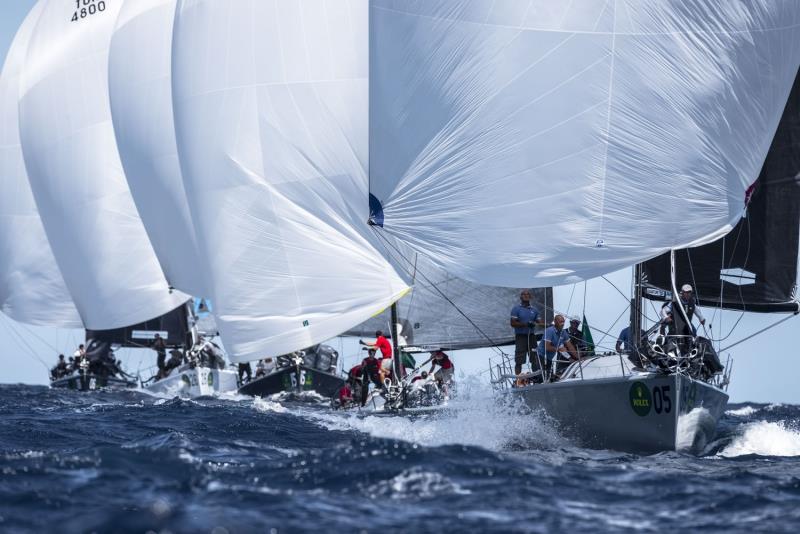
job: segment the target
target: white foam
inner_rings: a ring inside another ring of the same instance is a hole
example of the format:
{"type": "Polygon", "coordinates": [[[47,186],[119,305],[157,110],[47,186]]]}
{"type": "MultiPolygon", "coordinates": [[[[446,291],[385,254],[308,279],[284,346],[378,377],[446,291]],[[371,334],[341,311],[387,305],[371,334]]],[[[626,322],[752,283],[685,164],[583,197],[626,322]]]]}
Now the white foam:
{"type": "Polygon", "coordinates": [[[261,412],[284,413],[288,410],[278,402],[261,398],[262,397],[256,397],[253,401],[253,405],[256,410],[261,412]]]}
{"type": "Polygon", "coordinates": [[[751,415],[757,412],[758,410],[751,406],[745,406],[740,408],[726,411],[726,415],[738,417],[746,417],[751,415]]]}
{"type": "Polygon", "coordinates": [[[478,446],[495,451],[506,450],[513,446],[519,448],[550,448],[566,444],[557,432],[540,417],[522,408],[519,403],[500,405],[488,390],[473,390],[466,394],[461,393],[458,398],[450,400],[446,408],[440,411],[411,417],[401,415],[393,416],[365,415],[352,412],[329,412],[307,411],[304,415],[329,430],[355,430],[380,438],[398,439],[425,446],[460,445],[478,446]]]}
{"type": "Polygon", "coordinates": [[[774,422],[760,421],[745,425],[743,433],[737,437],[723,450],[719,454],[725,457],[733,457],[745,455],[778,456],[800,456],[800,432],[787,426],[784,422],[774,422]]]}

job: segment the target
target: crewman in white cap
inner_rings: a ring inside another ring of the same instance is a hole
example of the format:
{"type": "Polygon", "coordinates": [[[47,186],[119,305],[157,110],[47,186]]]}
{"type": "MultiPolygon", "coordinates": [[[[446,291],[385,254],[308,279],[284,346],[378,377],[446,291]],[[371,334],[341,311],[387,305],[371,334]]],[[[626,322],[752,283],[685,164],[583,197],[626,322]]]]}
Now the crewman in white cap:
{"type": "Polygon", "coordinates": [[[692,325],[693,317],[696,315],[701,325],[705,325],[705,319],[696,304],[692,286],[688,284],[684,284],[681,288],[679,296],[682,306],[686,313],[688,324],[682,332],[676,332],[674,322],[673,301],[663,304],[661,312],[662,320],[662,324],[668,326],[670,335],[680,334],[681,335],[695,335],[695,330],[692,325]]]}

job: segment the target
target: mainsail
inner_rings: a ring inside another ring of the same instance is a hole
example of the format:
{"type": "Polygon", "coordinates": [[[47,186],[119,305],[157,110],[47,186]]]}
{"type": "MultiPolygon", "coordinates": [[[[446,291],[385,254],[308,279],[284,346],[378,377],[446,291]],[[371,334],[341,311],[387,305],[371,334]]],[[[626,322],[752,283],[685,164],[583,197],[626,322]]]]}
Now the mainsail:
{"type": "Polygon", "coordinates": [[[139,214],[169,284],[185,292],[198,296],[208,296],[203,280],[204,264],[200,255],[192,219],[183,184],[177,152],[173,118],[171,80],[171,42],[176,0],[136,0],[123,3],[111,42],[109,56],[109,91],[114,131],[126,177],[139,214]]]}
{"type": "Polygon", "coordinates": [[[20,144],[18,120],[18,101],[20,77],[29,41],[43,7],[43,3],[36,3],[20,27],[8,52],[0,79],[0,310],[16,320],[27,323],[57,327],[74,328],[82,325],[52,253],[29,185],[20,144]]]}
{"type": "Polygon", "coordinates": [[[45,231],[62,275],[85,326],[94,329],[108,329],[133,324],[165,313],[188,299],[186,295],[170,291],[131,197],[116,146],[108,97],[108,48],[121,2],[105,2],[103,10],[90,11],[84,19],[76,15],[74,2],[46,0],[30,41],[22,75],[19,106],[20,136],[28,176],[45,231]]]}
{"type": "Polygon", "coordinates": [[[367,226],[368,112],[368,1],[338,2],[275,2],[183,0],[178,3],[173,34],[173,101],[178,149],[185,187],[208,272],[217,325],[232,360],[243,361],[296,350],[336,336],[378,312],[405,293],[407,286],[378,251],[367,226]]]}
{"type": "MultiPolygon", "coordinates": [[[[480,285],[456,277],[442,270],[426,257],[411,253],[403,254],[404,258],[394,258],[412,279],[413,290],[397,302],[397,316],[400,327],[399,336],[408,346],[427,348],[465,349],[506,345],[514,343],[514,332],[509,323],[511,307],[519,301],[520,289],[480,285]]],[[[350,330],[345,335],[363,337],[373,337],[376,330],[391,332],[390,312],[387,310],[350,330]]],[[[543,317],[551,318],[553,305],[552,287],[532,290],[532,302],[543,313],[543,317]]]]}
{"type": "MultiPolygon", "coordinates": [[[[800,79],[796,78],[794,85],[766,160],[751,195],[746,214],[728,235],[714,242],[700,247],[676,251],[676,278],[680,284],[688,283],[694,286],[695,295],[701,305],[757,312],[799,311],[800,307],[796,299],[798,244],[800,237],[800,79]]],[[[671,298],[670,259],[668,253],[644,263],[643,297],[662,301],[671,298]]]]}
{"type": "Polygon", "coordinates": [[[461,278],[498,285],[548,286],[597,276],[650,258],[672,248],[699,245],[720,238],[736,224],[744,206],[745,192],[759,173],[800,62],[800,6],[795,0],[717,0],[584,2],[431,0],[423,2],[372,0],[370,15],[370,188],[373,222],[461,278]]]}

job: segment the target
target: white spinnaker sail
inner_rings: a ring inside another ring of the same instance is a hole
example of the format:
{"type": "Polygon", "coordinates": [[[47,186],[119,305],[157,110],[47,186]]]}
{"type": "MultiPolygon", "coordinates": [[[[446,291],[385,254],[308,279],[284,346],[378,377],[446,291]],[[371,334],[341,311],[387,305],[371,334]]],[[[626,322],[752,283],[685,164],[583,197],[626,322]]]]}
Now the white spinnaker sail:
{"type": "Polygon", "coordinates": [[[405,284],[371,243],[367,228],[368,102],[367,0],[282,2],[187,0],[179,2],[173,38],[173,95],[178,145],[186,190],[209,268],[216,316],[224,344],[235,362],[303,348],[337,335],[383,309],[407,290],[405,284]]]}
{"type": "Polygon", "coordinates": [[[76,11],[74,2],[50,0],[43,2],[43,11],[30,41],[22,76],[19,107],[21,142],[33,194],[56,260],[85,327],[89,329],[108,329],[129,325],[158,316],[176,307],[189,298],[178,292],[170,292],[132,199],[117,151],[108,98],[108,49],[121,1],[107,1],[86,12],[76,11]]]}
{"type": "Polygon", "coordinates": [[[137,0],[125,2],[120,11],[109,54],[109,89],[114,130],[125,174],[138,211],[168,282],[182,291],[199,296],[210,296],[202,283],[204,264],[199,253],[194,227],[185,193],[177,155],[172,106],[171,69],[172,32],[176,0],[137,0]]]}
{"type": "Polygon", "coordinates": [[[0,310],[19,322],[56,327],[79,328],[82,324],[53,256],[29,185],[19,138],[18,111],[19,83],[29,39],[41,13],[42,3],[36,3],[20,27],[8,51],[0,79],[0,310]]]}
{"type": "Polygon", "coordinates": [[[553,285],[596,276],[651,257],[669,249],[708,242],[727,232],[742,214],[746,188],[757,178],[800,63],[800,4],[794,0],[635,0],[554,2],[550,0],[479,2],[463,0],[431,0],[423,2],[371,0],[370,40],[371,192],[382,205],[385,230],[432,258],[449,272],[477,282],[508,286],[553,285]]]}

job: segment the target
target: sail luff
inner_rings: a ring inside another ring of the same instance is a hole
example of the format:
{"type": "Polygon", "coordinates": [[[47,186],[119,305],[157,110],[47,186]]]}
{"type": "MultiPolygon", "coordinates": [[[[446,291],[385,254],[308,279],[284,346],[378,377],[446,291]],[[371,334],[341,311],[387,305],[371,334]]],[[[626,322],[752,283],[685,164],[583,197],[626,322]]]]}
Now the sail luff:
{"type": "Polygon", "coordinates": [[[120,10],[109,53],[109,92],[114,130],[126,178],[137,209],[169,285],[196,296],[210,296],[203,281],[205,264],[200,254],[191,214],[183,184],[177,153],[172,106],[171,72],[172,32],[177,0],[139,0],[125,3],[120,10]]]}
{"type": "Polygon", "coordinates": [[[57,263],[86,329],[107,329],[125,326],[163,314],[189,299],[185,294],[170,291],[131,197],[115,142],[108,93],[108,51],[117,15],[123,2],[108,2],[104,10],[76,19],[73,4],[54,0],[44,0],[40,18],[29,45],[23,70],[19,106],[21,143],[32,191],[57,263]]]}
{"type": "Polygon", "coordinates": [[[43,8],[43,3],[36,3],[28,14],[19,29],[8,51],[0,78],[0,310],[15,320],[29,324],[66,328],[80,328],[82,323],[56,263],[29,185],[20,140],[18,116],[19,84],[29,41],[43,8]]]}
{"type": "Polygon", "coordinates": [[[224,344],[233,361],[244,361],[299,350],[335,336],[391,304],[408,289],[403,281],[381,256],[366,224],[368,147],[367,2],[217,2],[206,0],[181,0],[178,5],[173,34],[173,102],[178,150],[187,197],[194,217],[202,254],[206,257],[217,322],[224,344]]]}

